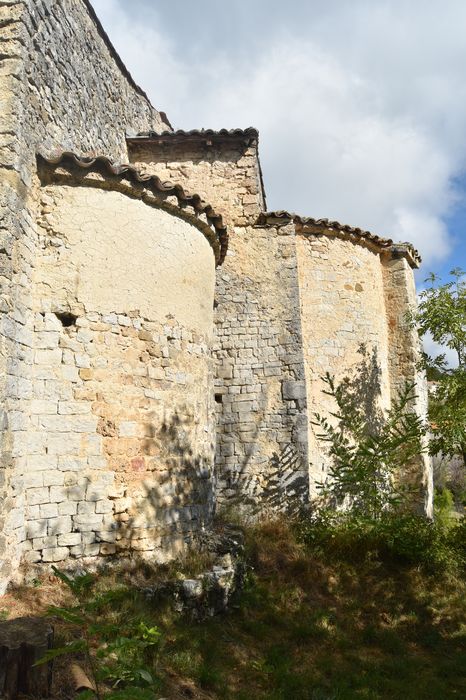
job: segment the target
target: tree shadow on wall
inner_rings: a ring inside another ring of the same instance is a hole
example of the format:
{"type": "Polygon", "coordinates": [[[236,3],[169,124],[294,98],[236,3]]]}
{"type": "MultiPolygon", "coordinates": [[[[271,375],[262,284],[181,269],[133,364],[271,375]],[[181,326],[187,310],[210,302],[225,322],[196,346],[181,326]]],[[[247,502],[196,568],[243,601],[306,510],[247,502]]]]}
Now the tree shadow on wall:
{"type": "MultiPolygon", "coordinates": [[[[263,472],[256,474],[248,471],[249,457],[244,460],[237,475],[235,486],[237,492],[233,500],[237,505],[245,505],[255,513],[276,512],[296,513],[309,503],[309,479],[307,461],[295,444],[287,443],[279,452],[275,452],[266,464],[263,472]]],[[[369,350],[363,342],[357,350],[362,359],[342,381],[345,386],[345,395],[350,403],[362,410],[368,427],[376,433],[385,420],[381,405],[382,389],[382,372],[376,346],[369,350]]],[[[307,418],[305,428],[307,432],[307,418]]]]}
{"type": "Polygon", "coordinates": [[[204,455],[193,448],[190,432],[195,419],[187,412],[175,411],[169,419],[165,418],[159,426],[154,420],[146,424],[146,437],[142,443],[141,456],[132,461],[133,471],[126,476],[126,496],[133,499],[128,511],[115,515],[115,541],[117,553],[128,553],[132,558],[169,559],[183,552],[186,545],[195,542],[198,536],[211,524],[214,514],[215,484],[213,475],[212,460],[208,453],[213,451],[213,444],[207,444],[204,455]],[[140,478],[137,472],[140,468],[140,478]]]}
{"type": "MultiPolygon", "coordinates": [[[[349,403],[349,408],[355,409],[358,413],[362,411],[364,419],[370,431],[376,434],[384,423],[384,415],[381,402],[382,396],[382,368],[378,356],[378,349],[374,346],[370,351],[365,343],[361,343],[357,352],[362,358],[339,383],[344,389],[345,400],[349,403]]],[[[325,390],[323,393],[329,395],[325,390]]]]}
{"type": "MultiPolygon", "coordinates": [[[[230,493],[226,504],[229,509],[236,508],[252,516],[282,512],[292,513],[302,509],[304,503],[308,502],[309,492],[309,482],[307,474],[307,461],[304,455],[294,443],[288,442],[282,445],[280,450],[273,452],[272,457],[262,457],[255,470],[252,466],[253,457],[259,450],[259,438],[262,428],[266,427],[265,420],[267,405],[267,390],[262,395],[262,406],[255,416],[255,424],[249,442],[244,443],[244,456],[238,459],[237,467],[229,473],[226,487],[230,493]]],[[[241,442],[240,436],[234,434],[235,443],[241,442]]],[[[294,425],[292,430],[296,431],[298,426],[294,425]]]]}

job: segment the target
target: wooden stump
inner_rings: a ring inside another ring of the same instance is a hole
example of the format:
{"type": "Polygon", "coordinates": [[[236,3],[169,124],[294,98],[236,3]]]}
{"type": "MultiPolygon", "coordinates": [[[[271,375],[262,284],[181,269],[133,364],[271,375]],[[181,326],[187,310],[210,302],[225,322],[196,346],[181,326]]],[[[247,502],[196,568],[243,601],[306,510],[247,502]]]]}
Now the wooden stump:
{"type": "Polygon", "coordinates": [[[24,617],[6,621],[0,623],[0,700],[17,700],[19,693],[29,694],[39,698],[50,698],[52,675],[52,662],[35,667],[34,663],[39,660],[52,645],[53,639],[53,628],[45,619],[34,617],[24,617]]]}

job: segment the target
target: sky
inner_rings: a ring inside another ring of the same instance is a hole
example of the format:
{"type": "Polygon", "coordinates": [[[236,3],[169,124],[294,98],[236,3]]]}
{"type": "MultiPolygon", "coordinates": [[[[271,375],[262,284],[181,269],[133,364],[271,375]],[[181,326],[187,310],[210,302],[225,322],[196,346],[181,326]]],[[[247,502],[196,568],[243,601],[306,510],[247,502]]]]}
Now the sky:
{"type": "Polygon", "coordinates": [[[155,107],[166,112],[174,128],[258,127],[260,134],[260,153],[269,210],[283,209],[318,218],[335,219],[399,241],[411,241],[419,250],[425,263],[416,275],[418,288],[431,270],[446,279],[451,268],[459,266],[466,270],[466,2],[462,0],[250,0],[172,0],[171,4],[153,0],[93,0],[93,5],[109,37],[138,84],[146,91],[155,107]]]}

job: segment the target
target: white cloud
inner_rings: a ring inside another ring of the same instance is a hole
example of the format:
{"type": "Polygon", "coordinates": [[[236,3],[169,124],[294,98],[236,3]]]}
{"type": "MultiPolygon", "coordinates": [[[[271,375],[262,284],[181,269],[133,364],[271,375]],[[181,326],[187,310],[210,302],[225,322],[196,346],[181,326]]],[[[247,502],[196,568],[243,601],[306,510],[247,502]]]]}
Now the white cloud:
{"type": "MultiPolygon", "coordinates": [[[[375,3],[368,0],[315,4],[315,17],[304,27],[293,21],[293,1],[283,8],[281,24],[263,14],[260,36],[247,35],[249,44],[243,45],[236,25],[231,38],[212,29],[212,42],[189,50],[162,31],[162,10],[139,0],[138,8],[147,7],[147,13],[132,13],[129,3],[118,0],[94,0],[96,11],[135,78],[150,95],[156,107],[165,110],[176,127],[258,126],[261,136],[261,154],[270,208],[288,208],[310,216],[334,218],[400,240],[410,240],[420,249],[427,264],[447,256],[452,246],[443,220],[457,195],[451,181],[465,165],[466,85],[462,71],[466,58],[463,28],[466,23],[466,4],[452,0],[434,8],[420,0],[404,3],[392,0],[375,3]]],[[[306,13],[305,5],[295,0],[296,13],[306,13]]],[[[209,13],[203,13],[202,22],[209,22],[209,13]]]]}
{"type": "Polygon", "coordinates": [[[445,360],[448,367],[458,367],[458,359],[457,355],[454,350],[447,347],[441,345],[433,340],[430,334],[426,334],[426,335],[423,339],[423,346],[424,350],[430,357],[435,358],[443,354],[445,355],[445,360]]]}

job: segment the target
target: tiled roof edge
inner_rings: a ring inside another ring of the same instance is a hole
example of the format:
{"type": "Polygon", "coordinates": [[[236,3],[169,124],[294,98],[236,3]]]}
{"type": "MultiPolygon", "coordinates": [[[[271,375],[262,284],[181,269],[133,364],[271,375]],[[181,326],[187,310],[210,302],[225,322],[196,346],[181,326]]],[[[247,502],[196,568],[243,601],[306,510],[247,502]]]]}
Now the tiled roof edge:
{"type": "Polygon", "coordinates": [[[167,196],[176,196],[181,213],[184,206],[192,206],[196,213],[200,215],[204,214],[210,224],[206,224],[197,218],[198,223],[205,226],[214,228],[218,246],[214,245],[212,240],[207,236],[214,249],[217,264],[221,265],[225,258],[228,246],[228,232],[221,215],[217,214],[210,204],[206,203],[198,194],[187,193],[181,185],[167,181],[163,181],[155,175],[150,176],[142,174],[138,169],[131,165],[115,165],[105,155],[92,158],[80,157],[72,152],[64,152],[54,157],[49,157],[39,154],[38,159],[50,166],[63,166],[70,165],[87,170],[96,169],[116,177],[123,176],[136,184],[141,184],[150,189],[155,193],[167,196]]]}
{"type": "Polygon", "coordinates": [[[403,243],[395,243],[392,239],[384,238],[365,230],[347,225],[336,221],[332,221],[325,218],[317,219],[310,217],[305,217],[283,210],[272,212],[265,212],[260,214],[258,220],[258,224],[265,224],[293,222],[303,227],[311,227],[326,230],[337,231],[365,241],[382,250],[389,250],[394,256],[399,255],[407,256],[408,261],[412,267],[419,267],[422,261],[420,254],[409,242],[403,243]]]}
{"type": "MultiPolygon", "coordinates": [[[[259,131],[254,127],[248,127],[244,129],[238,128],[229,129],[223,128],[219,130],[209,129],[196,129],[186,130],[180,129],[172,131],[165,131],[158,133],[153,131],[145,132],[141,132],[134,136],[127,136],[126,139],[129,144],[135,144],[153,141],[158,141],[162,140],[167,142],[174,141],[178,138],[184,139],[205,138],[248,139],[259,140],[259,131]]],[[[259,175],[259,183],[261,188],[263,201],[265,207],[266,199],[266,195],[262,169],[259,154],[257,150],[257,155],[259,175]]]]}
{"type": "Polygon", "coordinates": [[[258,130],[253,127],[248,127],[244,129],[239,128],[229,129],[223,128],[219,130],[210,129],[195,129],[187,130],[179,129],[172,131],[167,130],[157,134],[155,131],[141,132],[135,136],[126,138],[129,141],[148,140],[152,139],[182,137],[242,137],[257,138],[259,134],[258,130]]]}

